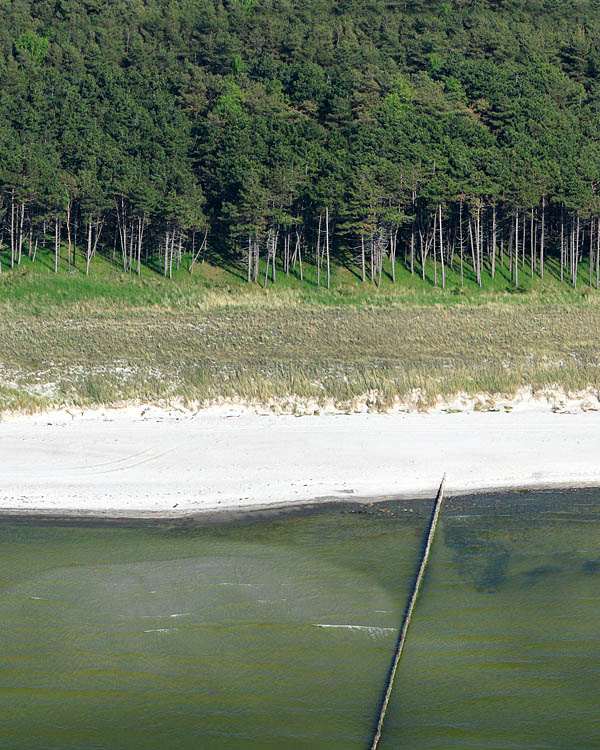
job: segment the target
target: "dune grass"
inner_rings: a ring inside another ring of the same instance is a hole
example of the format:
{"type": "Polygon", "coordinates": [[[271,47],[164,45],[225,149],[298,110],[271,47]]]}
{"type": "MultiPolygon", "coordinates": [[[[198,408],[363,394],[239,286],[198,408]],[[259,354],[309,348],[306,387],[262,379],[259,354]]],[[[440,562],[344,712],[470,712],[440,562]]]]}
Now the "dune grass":
{"type": "Polygon", "coordinates": [[[599,387],[600,357],[596,334],[600,328],[600,295],[582,282],[578,291],[559,284],[552,264],[543,281],[523,275],[522,291],[512,291],[504,269],[481,289],[469,277],[463,291],[449,271],[446,291],[415,278],[399,266],[396,286],[386,275],[381,287],[361,283],[351,270],[336,267],[331,291],[280,272],[275,286],[246,285],[242,270],[198,265],[192,277],[183,267],[171,282],[144,268],[141,278],[131,277],[105,259],[96,261],[91,275],[52,271],[49,257],[33,264],[25,259],[19,269],[3,270],[0,285],[0,409],[33,411],[55,405],[91,406],[129,401],[203,403],[224,397],[255,402],[301,398],[351,409],[360,398],[379,410],[418,392],[421,405],[458,392],[510,395],[525,385],[537,389],[556,386],[572,391],[599,387]]]}

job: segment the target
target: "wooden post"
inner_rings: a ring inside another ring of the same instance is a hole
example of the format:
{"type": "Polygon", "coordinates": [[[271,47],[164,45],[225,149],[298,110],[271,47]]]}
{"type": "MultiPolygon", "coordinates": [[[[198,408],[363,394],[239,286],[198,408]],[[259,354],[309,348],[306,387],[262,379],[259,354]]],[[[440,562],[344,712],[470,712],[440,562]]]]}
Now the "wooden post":
{"type": "Polygon", "coordinates": [[[426,568],[436,529],[444,494],[446,476],[444,473],[437,495],[426,544],[420,567],[415,582],[410,602],[405,614],[401,631],[399,636],[393,661],[391,667],[383,700],[381,706],[375,731],[371,745],[369,750],[376,750],[382,733],[383,725],[393,687],[394,679],[403,650],[412,616],[426,568]]]}

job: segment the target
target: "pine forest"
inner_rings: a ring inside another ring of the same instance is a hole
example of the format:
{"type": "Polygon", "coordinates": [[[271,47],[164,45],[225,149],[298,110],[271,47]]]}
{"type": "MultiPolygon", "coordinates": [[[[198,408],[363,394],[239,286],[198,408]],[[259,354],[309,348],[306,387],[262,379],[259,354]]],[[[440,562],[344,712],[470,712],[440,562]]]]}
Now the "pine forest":
{"type": "Polygon", "coordinates": [[[361,281],[381,285],[382,275],[395,282],[398,269],[444,288],[450,271],[461,286],[467,278],[479,285],[503,268],[513,287],[550,271],[565,284],[600,286],[600,9],[596,0],[244,0],[0,0],[0,255],[3,272],[44,255],[59,268],[92,275],[96,258],[108,259],[125,274],[142,274],[145,269],[169,278],[181,267],[190,272],[207,257],[217,265],[233,267],[249,282],[267,286],[287,273],[329,288],[333,265],[349,266],[361,281]]]}

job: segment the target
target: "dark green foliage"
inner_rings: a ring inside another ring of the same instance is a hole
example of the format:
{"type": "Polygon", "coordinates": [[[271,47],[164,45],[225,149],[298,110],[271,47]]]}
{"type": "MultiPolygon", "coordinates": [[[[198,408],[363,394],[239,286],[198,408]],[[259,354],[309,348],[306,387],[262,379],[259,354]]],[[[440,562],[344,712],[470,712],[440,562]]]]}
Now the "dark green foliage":
{"type": "Polygon", "coordinates": [[[595,217],[600,213],[600,20],[594,0],[411,1],[293,0],[147,0],[143,3],[110,3],[103,0],[40,0],[34,3],[3,0],[0,34],[0,183],[3,261],[18,264],[24,251],[35,257],[34,243],[67,242],[70,252],[56,263],[102,253],[138,274],[143,263],[168,275],[210,227],[211,256],[224,264],[242,260],[248,246],[263,254],[273,238],[285,271],[304,248],[304,262],[314,260],[326,209],[333,257],[342,264],[356,264],[365,241],[371,264],[380,265],[386,255],[423,272],[428,261],[442,264],[470,263],[479,280],[482,263],[492,274],[497,252],[513,253],[515,219],[528,216],[520,259],[534,245],[534,273],[541,271],[543,250],[558,257],[560,243],[571,277],[589,245],[590,265],[598,264],[595,217]]]}
{"type": "Polygon", "coordinates": [[[20,34],[15,43],[15,49],[18,53],[22,53],[32,58],[36,63],[40,64],[46,56],[48,49],[48,39],[40,36],[30,30],[26,30],[20,34]]]}

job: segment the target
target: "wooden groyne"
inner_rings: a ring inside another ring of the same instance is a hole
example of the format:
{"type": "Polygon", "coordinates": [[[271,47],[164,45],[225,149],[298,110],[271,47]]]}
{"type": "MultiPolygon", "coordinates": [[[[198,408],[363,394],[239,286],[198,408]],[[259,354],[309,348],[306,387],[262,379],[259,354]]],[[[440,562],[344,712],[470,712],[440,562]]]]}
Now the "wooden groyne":
{"type": "Polygon", "coordinates": [[[377,750],[380,739],[389,702],[392,693],[395,676],[405,643],[412,616],[428,561],[433,542],[444,494],[446,476],[444,473],[437,495],[431,520],[426,544],[418,573],[415,582],[409,605],[406,611],[399,636],[393,661],[390,670],[383,700],[381,706],[376,727],[369,750],[377,750]]]}

